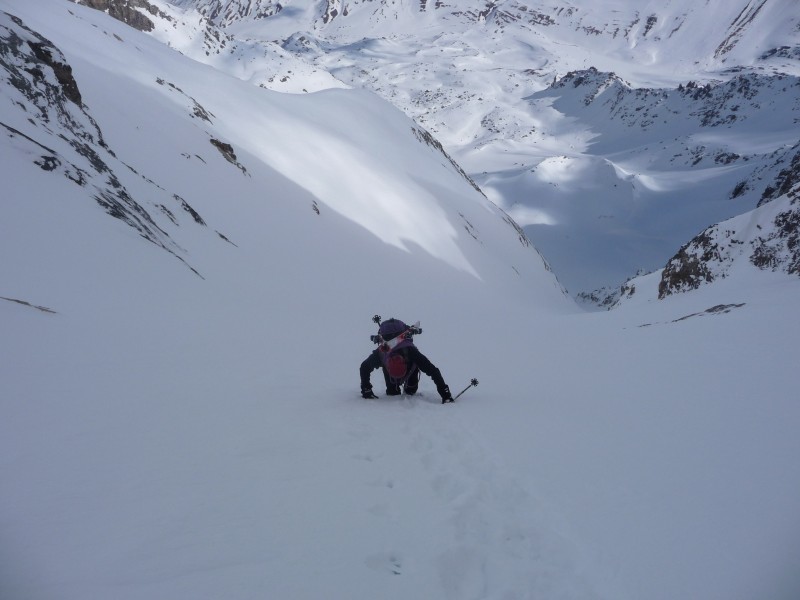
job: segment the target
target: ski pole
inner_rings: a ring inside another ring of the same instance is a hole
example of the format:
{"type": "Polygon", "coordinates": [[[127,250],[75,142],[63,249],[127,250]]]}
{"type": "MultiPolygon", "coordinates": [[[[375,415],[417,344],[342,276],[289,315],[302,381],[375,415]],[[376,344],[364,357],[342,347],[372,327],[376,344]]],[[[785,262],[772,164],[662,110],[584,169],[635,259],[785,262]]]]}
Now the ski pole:
{"type": "Polygon", "coordinates": [[[477,386],[479,383],[477,379],[473,378],[471,380],[469,385],[457,395],[453,398],[453,402],[454,401],[458,398],[471,387],[477,386]]]}

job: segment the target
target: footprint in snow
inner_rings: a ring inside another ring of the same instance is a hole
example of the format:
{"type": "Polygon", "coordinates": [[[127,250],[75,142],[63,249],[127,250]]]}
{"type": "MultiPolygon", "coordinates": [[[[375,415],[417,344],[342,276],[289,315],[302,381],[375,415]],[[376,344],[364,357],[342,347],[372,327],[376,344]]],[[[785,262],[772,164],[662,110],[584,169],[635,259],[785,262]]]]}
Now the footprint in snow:
{"type": "Polygon", "coordinates": [[[365,564],[371,569],[379,572],[383,572],[395,575],[402,575],[403,560],[399,553],[389,553],[381,553],[369,556],[365,560],[365,564]]]}

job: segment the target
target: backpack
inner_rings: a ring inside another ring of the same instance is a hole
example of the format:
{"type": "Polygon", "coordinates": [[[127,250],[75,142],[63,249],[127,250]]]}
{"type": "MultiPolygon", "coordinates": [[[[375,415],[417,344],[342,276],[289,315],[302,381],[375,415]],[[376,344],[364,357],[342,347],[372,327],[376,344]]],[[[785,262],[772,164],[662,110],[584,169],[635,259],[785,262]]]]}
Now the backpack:
{"type": "Polygon", "coordinates": [[[392,382],[398,383],[404,381],[408,372],[408,367],[406,355],[401,351],[390,351],[383,356],[384,366],[392,382]]]}
{"type": "Polygon", "coordinates": [[[388,319],[380,324],[379,333],[380,344],[378,350],[385,370],[391,382],[399,385],[405,383],[412,369],[405,349],[413,345],[412,336],[416,331],[420,331],[418,325],[410,327],[398,319],[388,319]]]}

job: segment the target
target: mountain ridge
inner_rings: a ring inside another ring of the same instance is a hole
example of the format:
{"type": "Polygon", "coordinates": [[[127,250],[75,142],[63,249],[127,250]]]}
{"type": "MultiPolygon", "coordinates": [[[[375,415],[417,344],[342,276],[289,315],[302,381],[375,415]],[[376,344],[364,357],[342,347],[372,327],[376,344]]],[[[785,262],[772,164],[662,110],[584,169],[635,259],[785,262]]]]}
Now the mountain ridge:
{"type": "MultiPolygon", "coordinates": [[[[131,97],[142,97],[142,106],[159,107],[149,113],[121,98],[109,103],[103,84],[92,78],[91,62],[99,58],[86,49],[67,57],[52,42],[46,41],[47,52],[57,58],[47,65],[17,33],[21,26],[12,19],[6,29],[2,51],[12,58],[3,73],[9,94],[2,121],[13,146],[26,146],[15,159],[30,156],[40,162],[40,172],[63,174],[60,186],[71,195],[85,186],[98,206],[186,264],[204,278],[207,270],[193,257],[200,245],[240,241],[235,233],[221,225],[219,209],[210,198],[203,198],[196,184],[187,185],[186,176],[200,182],[216,177],[245,198],[257,197],[259,186],[282,177],[313,197],[310,213],[317,216],[324,206],[366,228],[385,244],[412,253],[421,252],[475,278],[477,286],[502,279],[527,293],[564,296],[549,268],[510,217],[491,203],[429,133],[376,97],[357,90],[327,89],[321,97],[285,96],[240,81],[237,96],[253,107],[254,119],[234,114],[211,83],[228,86],[236,80],[222,74],[202,84],[168,72],[169,66],[153,70],[147,58],[164,46],[154,40],[139,60],[115,74],[131,97]],[[205,242],[187,242],[184,221],[211,234],[205,242]],[[520,283],[530,276],[548,283],[537,291],[520,283]],[[389,150],[372,135],[381,129],[395,143],[389,150]],[[39,105],[40,121],[27,118],[28,104],[39,105]],[[60,84],[55,73],[71,71],[76,75],[60,84]],[[65,147],[38,160],[37,151],[65,147]],[[122,105],[130,113],[123,119],[114,119],[122,105]],[[488,266],[497,260],[506,265],[498,270],[488,266]],[[398,209],[407,216],[401,224],[396,221],[398,209]],[[264,138],[282,140],[278,145],[263,143],[264,138]],[[313,154],[304,149],[308,143],[317,149],[313,154]],[[363,187],[364,180],[373,182],[370,190],[363,187]]],[[[136,48],[122,29],[105,35],[116,44],[136,48]]],[[[173,60],[186,65],[188,60],[175,53],[173,60]]]]}
{"type": "Polygon", "coordinates": [[[433,134],[493,202],[517,219],[572,293],[605,285],[617,285],[636,271],[659,268],[698,230],[754,208],[757,188],[768,188],[786,163],[778,156],[798,138],[796,91],[800,65],[790,50],[800,46],[796,28],[798,17],[785,0],[764,0],[722,4],[680,2],[664,7],[633,7],[627,2],[611,2],[594,8],[565,3],[475,2],[450,6],[445,3],[323,2],[284,2],[280,11],[267,14],[270,3],[180,1],[173,4],[213,16],[231,35],[268,40],[349,86],[369,88],[398,106],[433,134]],[[592,227],[580,213],[581,196],[570,189],[587,183],[557,184],[542,174],[565,156],[562,179],[572,172],[579,178],[585,165],[602,159],[618,174],[591,188],[599,203],[588,210],[603,217],[592,227]],[[664,205],[662,189],[674,189],[674,227],[667,242],[654,207],[664,205]],[[601,251],[573,244],[569,227],[601,251]],[[686,194],[697,195],[696,208],[687,205],[686,194]],[[225,7],[231,7],[230,18],[220,19],[225,7]],[[631,207],[645,202],[644,213],[631,207]]]}

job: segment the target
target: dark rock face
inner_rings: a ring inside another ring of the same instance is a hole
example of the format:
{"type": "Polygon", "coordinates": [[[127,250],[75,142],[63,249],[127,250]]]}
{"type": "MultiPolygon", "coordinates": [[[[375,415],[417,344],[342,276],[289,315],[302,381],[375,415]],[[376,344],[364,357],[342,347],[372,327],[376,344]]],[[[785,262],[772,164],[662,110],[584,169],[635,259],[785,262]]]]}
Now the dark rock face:
{"type": "MultiPolygon", "coordinates": [[[[82,98],[79,86],[63,53],[48,40],[25,25],[21,20],[0,11],[0,91],[11,98],[14,107],[21,112],[7,115],[13,124],[0,121],[0,133],[13,148],[28,157],[49,176],[61,176],[86,190],[87,197],[91,198],[108,214],[136,230],[141,237],[159,246],[183,261],[179,254],[180,250],[144,206],[135,200],[116,173],[123,169],[136,173],[132,168],[122,163],[105,141],[101,130],[82,98]]],[[[203,220],[185,200],[175,197],[170,199],[198,224],[204,225],[203,220]]],[[[161,206],[160,213],[166,215],[177,226],[178,221],[168,208],[161,206]]],[[[161,192],[153,182],[142,178],[156,190],[161,192]]]]}
{"type": "Polygon", "coordinates": [[[0,28],[0,62],[14,88],[23,98],[28,111],[36,111],[38,121],[58,129],[61,138],[67,141],[75,155],[70,156],[41,144],[16,129],[4,124],[7,134],[19,141],[35,145],[35,152],[41,156],[36,162],[45,171],[61,171],[68,179],[81,186],[93,185],[95,199],[111,216],[123,220],[150,241],[163,245],[163,237],[147,212],[133,200],[100,153],[103,149],[112,156],[95,121],[82,104],[79,90],[64,56],[52,43],[26,27],[19,19],[12,18],[17,28],[0,28]]]}
{"type": "MultiPolygon", "coordinates": [[[[784,195],[788,195],[797,196],[800,191],[800,150],[798,150],[791,160],[790,164],[779,172],[774,186],[770,185],[764,190],[759,206],[784,195]]],[[[799,148],[800,143],[794,147],[799,148]]]]}
{"type": "Polygon", "coordinates": [[[800,198],[796,197],[791,200],[789,209],[779,213],[773,221],[774,229],[763,237],[757,238],[750,260],[757,267],[774,271],[782,270],[790,274],[800,275],[800,198]]]}
{"type": "Polygon", "coordinates": [[[136,9],[141,9],[155,16],[169,20],[170,17],[145,0],[71,0],[74,2],[98,10],[108,13],[112,17],[140,31],[148,32],[154,30],[154,24],[142,11],[136,9]]]}
{"type": "MultiPolygon", "coordinates": [[[[535,94],[531,98],[552,94],[552,90],[575,88],[585,93],[584,102],[586,106],[599,104],[606,108],[610,120],[620,121],[629,127],[649,130],[668,119],[677,110],[681,110],[690,121],[703,128],[726,126],[744,121],[761,112],[775,98],[785,94],[800,94],[800,78],[781,75],[764,75],[753,73],[740,74],[723,83],[699,85],[692,80],[676,89],[633,88],[614,73],[599,71],[593,67],[583,70],[570,72],[553,82],[549,89],[535,94]]],[[[720,159],[729,161],[736,158],[731,155],[720,159]]],[[[795,106],[793,112],[800,111],[800,107],[795,106]]]]}
{"type": "Polygon", "coordinates": [[[800,277],[800,186],[796,186],[787,194],[742,216],[710,227],[684,246],[666,265],[659,286],[659,298],[697,288],[701,285],[727,276],[728,271],[735,262],[746,260],[759,269],[783,272],[800,277]]]}
{"type": "Polygon", "coordinates": [[[747,260],[761,270],[781,271],[791,275],[800,275],[800,153],[795,146],[788,165],[779,172],[773,185],[768,186],[757,208],[743,216],[708,228],[681,249],[666,265],[659,286],[659,298],[675,293],[697,288],[702,284],[726,276],[728,270],[735,261],[747,260]]]}
{"type": "Polygon", "coordinates": [[[229,143],[223,142],[217,139],[211,138],[210,143],[219,150],[222,155],[226,160],[240,169],[243,173],[247,174],[246,168],[238,162],[234,149],[229,143]]]}
{"type": "Polygon", "coordinates": [[[327,5],[324,12],[322,19],[324,24],[328,23],[337,17],[340,13],[341,4],[341,0],[327,0],[327,5]]]}
{"type": "MultiPolygon", "coordinates": [[[[241,20],[248,19],[258,20],[268,18],[277,15],[285,8],[279,0],[171,0],[171,4],[186,7],[190,7],[196,10],[216,26],[224,27],[241,20]]],[[[341,0],[328,0],[324,15],[331,10],[331,5],[342,4],[341,0]]],[[[348,14],[346,5],[343,9],[343,15],[348,14]]]]}
{"type": "Polygon", "coordinates": [[[677,254],[667,264],[663,272],[661,281],[659,285],[659,298],[662,299],[670,294],[696,289],[703,283],[712,282],[715,278],[709,264],[721,262],[720,250],[715,240],[714,231],[716,226],[705,231],[681,248],[677,254]]]}
{"type": "Polygon", "coordinates": [[[80,107],[82,104],[82,99],[76,82],[72,74],[72,68],[68,64],[55,60],[51,53],[43,42],[30,42],[29,40],[28,44],[32,52],[40,61],[48,66],[52,69],[65,97],[80,107]]]}

